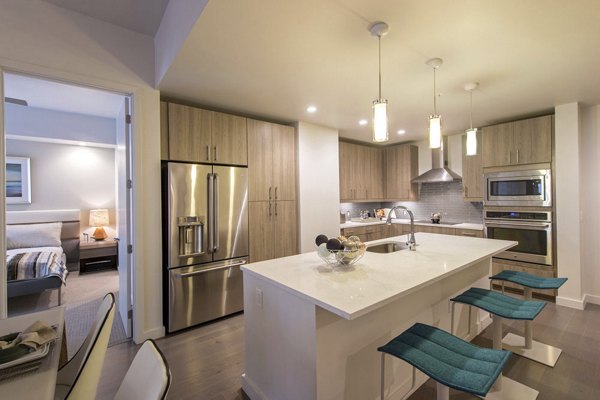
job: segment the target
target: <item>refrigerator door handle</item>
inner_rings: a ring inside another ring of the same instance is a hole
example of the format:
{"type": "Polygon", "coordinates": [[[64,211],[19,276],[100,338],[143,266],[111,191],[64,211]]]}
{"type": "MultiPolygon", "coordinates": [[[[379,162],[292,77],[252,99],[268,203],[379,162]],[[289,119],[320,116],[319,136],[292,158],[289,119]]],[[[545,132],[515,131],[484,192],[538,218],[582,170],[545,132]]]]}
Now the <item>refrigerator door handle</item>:
{"type": "Polygon", "coordinates": [[[211,172],[207,175],[208,181],[208,242],[208,252],[211,253],[214,251],[214,216],[214,176],[211,172]]]}
{"type": "Polygon", "coordinates": [[[244,265],[246,264],[246,261],[242,261],[234,263],[233,263],[207,268],[185,273],[178,273],[174,275],[179,278],[184,278],[192,276],[194,276],[213,271],[227,269],[244,265]]]}
{"type": "Polygon", "coordinates": [[[217,252],[219,249],[219,175],[216,173],[214,173],[214,189],[213,187],[214,199],[213,201],[214,205],[213,224],[213,228],[214,240],[213,238],[214,246],[214,252],[217,252]]]}

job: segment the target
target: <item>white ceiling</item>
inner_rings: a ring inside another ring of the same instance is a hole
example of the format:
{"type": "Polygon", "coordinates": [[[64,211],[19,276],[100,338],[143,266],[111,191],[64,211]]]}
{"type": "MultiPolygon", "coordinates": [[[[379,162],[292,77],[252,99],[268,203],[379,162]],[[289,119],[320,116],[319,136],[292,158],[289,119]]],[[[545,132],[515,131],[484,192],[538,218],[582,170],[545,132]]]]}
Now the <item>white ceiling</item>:
{"type": "Polygon", "coordinates": [[[371,117],[371,103],[377,96],[377,40],[369,35],[368,24],[381,19],[390,25],[389,34],[382,39],[383,96],[389,100],[390,134],[392,141],[420,140],[426,138],[427,116],[433,112],[432,70],[424,64],[428,58],[440,57],[445,60],[438,73],[438,110],[442,116],[445,133],[457,133],[467,128],[469,97],[462,87],[469,81],[481,82],[473,97],[475,126],[481,126],[503,120],[551,111],[555,105],[578,101],[589,104],[600,103],[600,52],[597,47],[600,42],[600,2],[593,0],[554,1],[534,0],[481,1],[477,0],[314,0],[292,1],[270,0],[221,0],[210,1],[159,87],[163,95],[192,101],[209,106],[287,121],[301,120],[338,128],[342,136],[363,141],[371,141],[370,126],[358,127],[357,120],[371,117]],[[304,109],[310,104],[318,106],[317,114],[307,114],[304,109]],[[404,137],[394,133],[399,129],[407,129],[404,137]]]}
{"type": "Polygon", "coordinates": [[[102,90],[78,86],[21,75],[6,73],[4,77],[4,87],[5,97],[20,99],[27,101],[27,106],[66,112],[104,117],[114,119],[118,116],[123,104],[124,96],[122,95],[102,90]]]}
{"type": "Polygon", "coordinates": [[[133,31],[154,37],[157,31],[164,12],[169,0],[44,0],[60,7],[111,23],[133,31]]]}

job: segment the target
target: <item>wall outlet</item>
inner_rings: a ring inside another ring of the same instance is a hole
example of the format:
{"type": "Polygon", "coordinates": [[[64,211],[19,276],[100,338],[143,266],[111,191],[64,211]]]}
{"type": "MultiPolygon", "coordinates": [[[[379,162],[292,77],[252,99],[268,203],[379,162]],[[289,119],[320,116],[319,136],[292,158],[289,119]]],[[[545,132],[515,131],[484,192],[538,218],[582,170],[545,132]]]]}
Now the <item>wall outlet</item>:
{"type": "Polygon", "coordinates": [[[257,288],[256,289],[256,305],[260,308],[264,307],[263,306],[263,292],[261,289],[257,288]]]}

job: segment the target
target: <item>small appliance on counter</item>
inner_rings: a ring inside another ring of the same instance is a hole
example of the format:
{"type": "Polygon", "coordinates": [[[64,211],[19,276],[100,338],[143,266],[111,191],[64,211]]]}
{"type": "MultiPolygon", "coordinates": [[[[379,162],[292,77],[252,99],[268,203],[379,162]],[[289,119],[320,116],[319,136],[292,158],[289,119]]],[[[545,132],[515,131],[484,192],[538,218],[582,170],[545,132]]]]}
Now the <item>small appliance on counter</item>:
{"type": "Polygon", "coordinates": [[[438,212],[431,214],[431,222],[434,224],[440,224],[440,222],[442,214],[438,212]]]}

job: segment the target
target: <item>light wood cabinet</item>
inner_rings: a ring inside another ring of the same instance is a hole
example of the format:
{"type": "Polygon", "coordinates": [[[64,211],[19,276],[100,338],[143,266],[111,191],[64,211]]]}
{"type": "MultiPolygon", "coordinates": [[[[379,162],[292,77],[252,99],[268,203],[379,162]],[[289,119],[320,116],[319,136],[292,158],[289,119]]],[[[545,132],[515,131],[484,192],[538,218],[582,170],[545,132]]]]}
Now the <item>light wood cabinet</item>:
{"type": "Polygon", "coordinates": [[[382,148],[355,144],[341,141],[339,144],[339,164],[340,186],[340,197],[341,201],[352,201],[356,200],[363,201],[380,200],[384,199],[383,180],[384,161],[382,148]]]}
{"type": "Polygon", "coordinates": [[[210,162],[211,142],[211,121],[213,112],[187,106],[172,103],[168,103],[168,117],[169,135],[168,146],[169,160],[178,161],[201,162],[210,162]]]}
{"type": "MultiPolygon", "coordinates": [[[[483,202],[483,176],[482,153],[482,149],[479,148],[476,155],[466,155],[466,135],[463,135],[462,142],[462,174],[463,196],[464,201],[475,202],[483,202]]],[[[478,147],[482,146],[482,133],[478,132],[476,135],[478,147]]]]}
{"type": "Polygon", "coordinates": [[[418,176],[418,150],[417,146],[411,145],[398,145],[385,148],[385,200],[418,200],[418,184],[411,181],[418,176]]]}
{"type": "Polygon", "coordinates": [[[246,118],[173,103],[164,103],[161,107],[161,156],[168,154],[168,160],[179,161],[200,162],[243,166],[247,165],[247,123],[246,118]],[[163,114],[167,116],[165,120],[168,127],[168,133],[164,133],[163,122],[163,114]],[[163,137],[168,137],[163,145],[163,137]]]}
{"type": "MultiPolygon", "coordinates": [[[[504,270],[523,272],[542,277],[549,278],[554,277],[554,271],[552,267],[538,265],[494,258],[493,257],[492,270],[492,274],[494,275],[499,273],[504,270]]],[[[556,289],[533,289],[533,294],[548,296],[556,296],[556,289]]],[[[521,292],[523,291],[523,287],[519,285],[508,282],[504,282],[505,287],[517,290],[521,292]]],[[[497,289],[501,287],[501,281],[494,281],[494,285],[497,289]]]]}
{"type": "Polygon", "coordinates": [[[169,137],[168,132],[169,134],[168,117],[168,103],[161,101],[160,104],[160,127],[161,149],[161,160],[169,160],[169,137]]]}
{"type": "Polygon", "coordinates": [[[296,200],[296,167],[295,134],[294,128],[256,120],[248,120],[248,162],[249,184],[249,201],[296,200]]]}
{"type": "Polygon", "coordinates": [[[552,116],[543,116],[526,120],[511,122],[482,128],[482,154],[484,167],[492,167],[552,162],[552,140],[553,120],[552,116]]]}
{"type": "Polygon", "coordinates": [[[213,112],[212,116],[211,135],[212,157],[211,161],[214,163],[244,166],[248,164],[247,139],[247,119],[242,117],[218,112],[213,112]]]}
{"type": "Polygon", "coordinates": [[[455,228],[455,234],[459,236],[474,237],[483,238],[484,234],[483,230],[465,229],[459,228],[455,228]]]}
{"type": "Polygon", "coordinates": [[[415,232],[432,233],[438,234],[455,235],[455,228],[448,227],[442,226],[419,225],[415,225],[415,232]]]}
{"type": "Polygon", "coordinates": [[[297,210],[296,201],[260,201],[256,202],[249,202],[249,254],[250,262],[256,262],[293,255],[298,253],[297,220],[297,210]]]}

